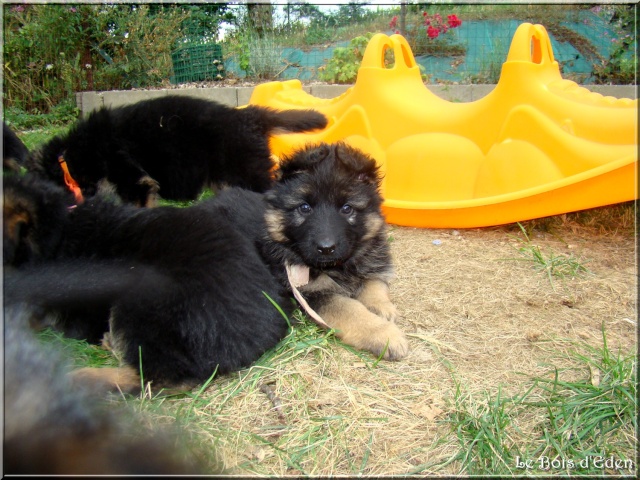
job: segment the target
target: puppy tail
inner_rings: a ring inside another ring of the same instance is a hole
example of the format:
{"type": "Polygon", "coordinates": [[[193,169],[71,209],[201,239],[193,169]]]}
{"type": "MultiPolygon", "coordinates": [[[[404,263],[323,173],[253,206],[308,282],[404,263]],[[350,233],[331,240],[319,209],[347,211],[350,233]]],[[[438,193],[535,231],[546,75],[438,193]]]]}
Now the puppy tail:
{"type": "Polygon", "coordinates": [[[259,118],[266,134],[274,134],[304,132],[319,129],[327,127],[328,121],[324,114],[314,110],[301,110],[295,109],[278,111],[273,109],[255,106],[249,106],[246,110],[250,111],[259,118]]]}
{"type": "Polygon", "coordinates": [[[78,260],[70,262],[55,262],[18,269],[5,269],[4,280],[4,305],[25,304],[54,309],[108,305],[125,295],[130,295],[134,292],[136,296],[157,293],[169,285],[169,279],[155,269],[147,265],[117,263],[88,260],[78,260]]]}

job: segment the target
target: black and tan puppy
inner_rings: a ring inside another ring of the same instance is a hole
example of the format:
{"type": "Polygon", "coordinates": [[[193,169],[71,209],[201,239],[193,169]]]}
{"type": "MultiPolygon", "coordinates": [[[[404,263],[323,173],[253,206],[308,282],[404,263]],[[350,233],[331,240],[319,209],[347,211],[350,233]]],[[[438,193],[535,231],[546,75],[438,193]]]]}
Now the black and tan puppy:
{"type": "Polygon", "coordinates": [[[317,145],[300,150],[281,164],[281,179],[264,196],[236,188],[224,191],[212,202],[244,228],[244,235],[253,239],[260,245],[264,259],[283,284],[288,285],[286,266],[293,274],[304,298],[345,343],[394,360],[404,357],[408,352],[408,340],[395,323],[397,311],[389,296],[388,283],[393,274],[385,223],[381,210],[380,180],[375,161],[357,149],[340,143],[333,145],[317,145]]]}
{"type": "MultiPolygon", "coordinates": [[[[205,203],[187,208],[162,207],[151,209],[115,204],[99,195],[68,211],[67,215],[50,234],[56,241],[41,240],[38,248],[26,249],[34,255],[47,261],[24,261],[4,271],[5,304],[26,303],[46,311],[59,313],[58,326],[76,336],[89,336],[108,329],[106,341],[126,365],[119,369],[101,368],[80,372],[77,377],[99,383],[116,384],[123,390],[140,390],[140,370],[154,387],[187,388],[203,383],[215,372],[222,374],[248,366],[286,335],[287,322],[274,303],[287,312],[292,311],[292,300],[265,265],[252,241],[242,236],[218,209],[205,203]]],[[[30,203],[14,197],[39,194],[14,185],[28,180],[16,177],[5,179],[5,204],[30,203]]],[[[35,231],[46,216],[35,214],[22,220],[35,231]]],[[[11,218],[13,211],[5,208],[4,223],[18,223],[11,218]]]]}
{"type": "Polygon", "coordinates": [[[328,121],[321,113],[310,110],[277,111],[257,106],[233,108],[208,100],[184,96],[170,95],[116,108],[103,108],[78,121],[67,134],[56,137],[32,154],[27,161],[27,168],[61,185],[73,179],[79,186],[84,196],[90,196],[103,189],[114,189],[124,201],[141,206],[154,206],[158,194],[165,199],[180,200],[194,200],[205,186],[220,184],[228,184],[263,192],[271,186],[273,165],[268,144],[270,134],[286,132],[301,132],[325,127],[328,121]],[[65,181],[64,167],[68,169],[70,177],[65,181]]]}

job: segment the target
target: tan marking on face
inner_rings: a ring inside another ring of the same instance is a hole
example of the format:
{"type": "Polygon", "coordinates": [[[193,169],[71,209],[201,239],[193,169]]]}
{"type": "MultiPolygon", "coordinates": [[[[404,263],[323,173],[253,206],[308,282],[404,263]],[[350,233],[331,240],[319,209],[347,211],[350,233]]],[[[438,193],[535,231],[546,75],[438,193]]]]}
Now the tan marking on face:
{"type": "Polygon", "coordinates": [[[283,212],[273,209],[268,209],[265,213],[265,221],[268,233],[273,240],[277,242],[283,243],[288,241],[287,237],[284,233],[284,224],[285,220],[283,212]]]}
{"type": "Polygon", "coordinates": [[[376,213],[368,213],[365,218],[365,224],[366,232],[364,236],[362,237],[362,241],[367,241],[373,238],[380,233],[385,226],[385,221],[383,217],[376,213]]]}

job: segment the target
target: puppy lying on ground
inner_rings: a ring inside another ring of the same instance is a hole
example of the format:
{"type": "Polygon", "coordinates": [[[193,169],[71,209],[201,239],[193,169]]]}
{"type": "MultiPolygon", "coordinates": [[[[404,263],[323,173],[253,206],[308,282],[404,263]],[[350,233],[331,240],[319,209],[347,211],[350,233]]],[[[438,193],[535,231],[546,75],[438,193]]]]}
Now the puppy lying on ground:
{"type": "Polygon", "coordinates": [[[288,285],[287,268],[295,277],[303,297],[328,326],[336,330],[337,336],[346,343],[392,360],[400,359],[408,353],[408,341],[394,322],[398,312],[389,298],[388,283],[393,274],[384,218],[381,212],[380,180],[375,161],[358,150],[340,144],[311,146],[299,151],[280,164],[281,178],[264,196],[241,189],[227,189],[216,197],[212,204],[219,208],[243,230],[243,235],[260,245],[263,258],[283,285],[288,285]]]}
{"type": "Polygon", "coordinates": [[[102,368],[80,371],[77,376],[97,385],[118,385],[123,392],[140,390],[140,369],[154,387],[185,389],[203,383],[216,372],[222,374],[248,366],[285,336],[288,324],[276,305],[289,314],[294,306],[287,293],[266,267],[252,241],[242,236],[217,208],[206,203],[187,208],[162,207],[147,209],[117,204],[98,195],[69,210],[53,225],[48,224],[47,208],[57,212],[68,207],[68,193],[59,188],[57,198],[51,185],[47,204],[40,201],[44,189],[37,186],[44,181],[12,176],[4,179],[4,224],[14,226],[4,233],[10,251],[24,253],[5,256],[5,305],[24,303],[39,307],[40,311],[60,313],[55,324],[67,334],[96,341],[104,331],[106,342],[123,361],[124,367],[117,369],[102,368]],[[44,210],[31,209],[32,204],[43,206],[44,210]]]}
{"type": "Polygon", "coordinates": [[[327,124],[326,118],[318,112],[307,110],[277,111],[257,106],[233,108],[208,100],[184,96],[170,95],[116,108],[104,108],[91,113],[86,119],[78,121],[66,135],[56,137],[32,154],[26,163],[27,168],[61,185],[77,183],[84,196],[91,196],[98,191],[111,188],[125,201],[140,206],[155,206],[157,194],[166,199],[179,200],[194,200],[204,187],[214,184],[230,184],[261,192],[271,187],[274,164],[270,157],[268,141],[270,135],[285,132],[300,132],[324,128],[327,124]]]}
{"type": "Polygon", "coordinates": [[[97,303],[94,312],[105,310],[98,320],[73,317],[60,323],[66,330],[108,319],[108,341],[114,350],[121,353],[129,369],[108,373],[109,368],[86,373],[104,382],[118,384],[123,390],[140,388],[136,368],[141,353],[145,379],[151,379],[156,386],[193,385],[205,381],[217,367],[220,374],[249,364],[284,335],[287,325],[271,303],[270,298],[288,313],[292,309],[285,289],[292,289],[287,271],[296,272],[302,296],[345,343],[394,361],[408,354],[408,340],[394,322],[398,313],[389,298],[388,283],[393,273],[379,191],[379,176],[374,160],[344,144],[307,147],[281,163],[281,180],[264,195],[237,188],[226,189],[214,198],[183,210],[167,207],[150,210],[118,205],[96,198],[70,211],[58,263],[22,269],[5,279],[7,298],[55,309],[97,303]],[[104,265],[95,264],[96,260],[109,261],[108,267],[128,271],[120,285],[111,285],[112,274],[98,275],[104,265]],[[61,276],[68,278],[57,283],[62,290],[45,288],[61,276]],[[73,272],[79,260],[88,263],[71,274],[59,274],[66,269],[73,272]],[[108,279],[96,283],[95,277],[108,279]]]}

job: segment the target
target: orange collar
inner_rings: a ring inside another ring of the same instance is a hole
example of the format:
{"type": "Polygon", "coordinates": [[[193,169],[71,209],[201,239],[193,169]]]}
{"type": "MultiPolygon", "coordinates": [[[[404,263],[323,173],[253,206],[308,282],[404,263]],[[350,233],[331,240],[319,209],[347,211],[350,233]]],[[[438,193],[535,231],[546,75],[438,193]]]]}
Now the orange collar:
{"type": "Polygon", "coordinates": [[[64,181],[69,190],[74,194],[77,203],[80,204],[84,201],[83,197],[82,192],[77,182],[74,180],[69,171],[67,163],[64,159],[63,155],[59,155],[58,160],[59,164],[62,169],[64,176],[64,181]]]}

